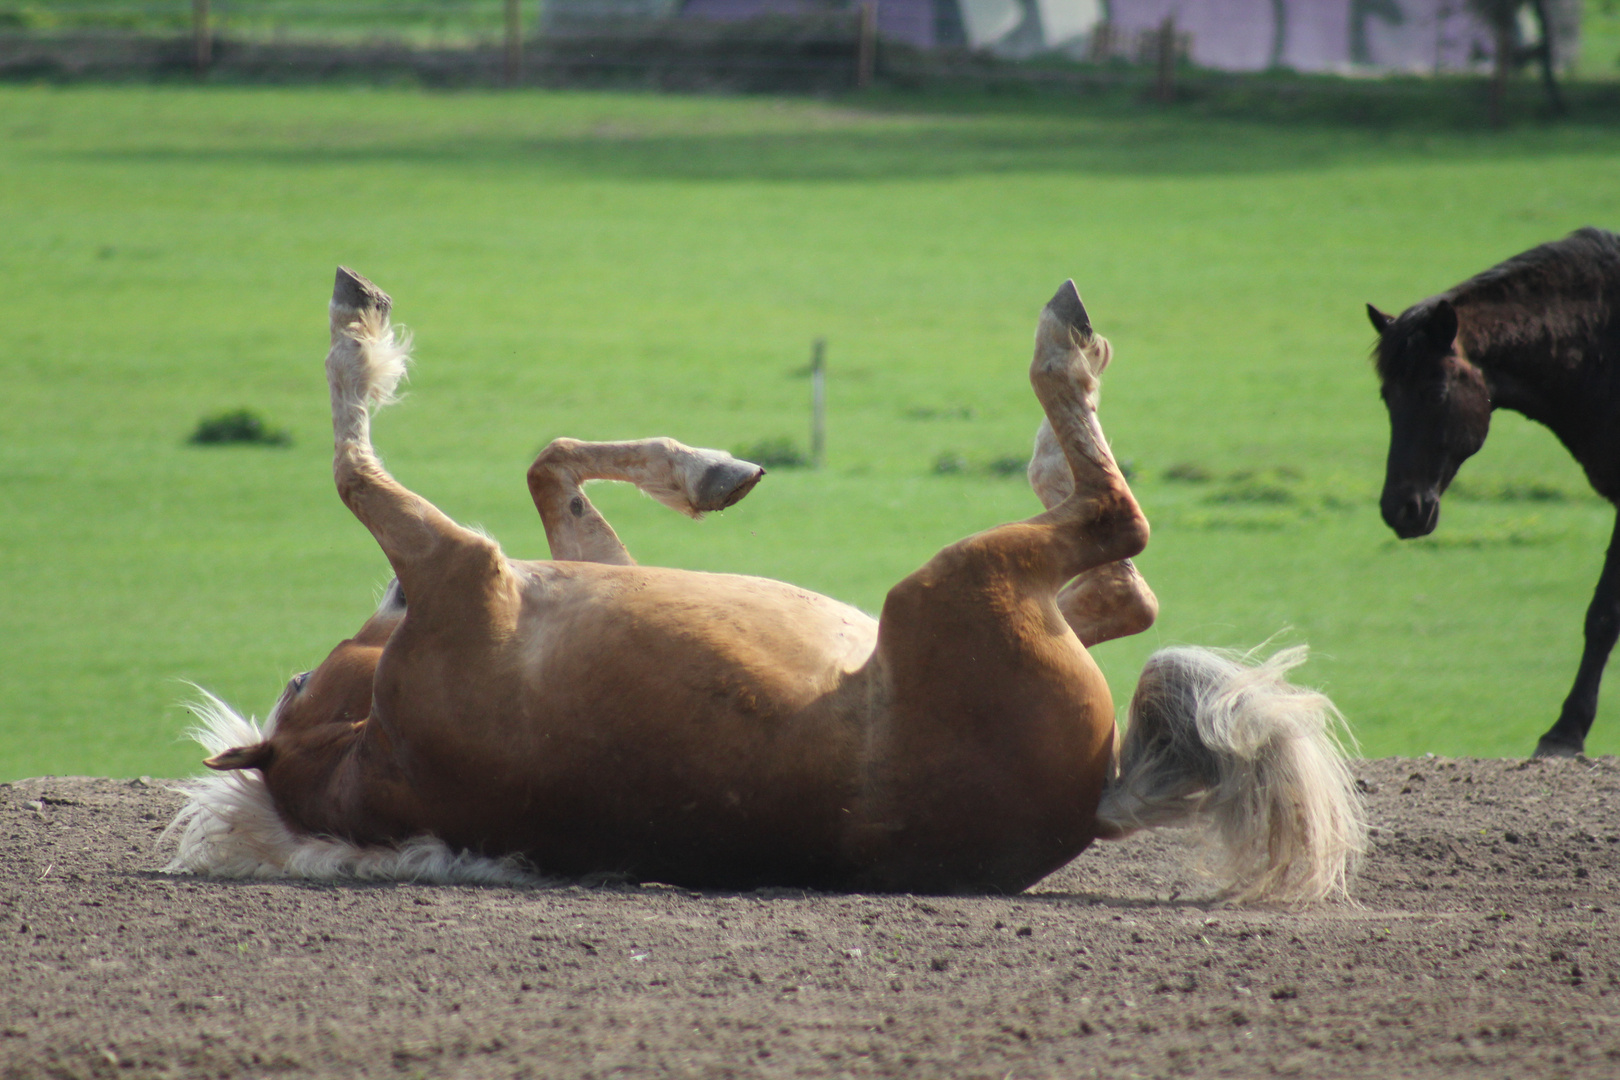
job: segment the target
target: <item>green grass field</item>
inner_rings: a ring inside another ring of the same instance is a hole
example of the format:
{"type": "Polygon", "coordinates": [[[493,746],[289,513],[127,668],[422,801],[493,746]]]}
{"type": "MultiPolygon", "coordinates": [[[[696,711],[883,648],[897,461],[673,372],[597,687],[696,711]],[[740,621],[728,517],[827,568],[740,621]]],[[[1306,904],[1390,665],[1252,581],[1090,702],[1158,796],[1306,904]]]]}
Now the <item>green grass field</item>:
{"type": "MultiPolygon", "coordinates": [[[[726,448],[784,435],[805,443],[810,341],[826,336],[831,373],[828,468],[776,472],[740,507],[696,524],[623,490],[598,489],[602,506],[642,562],[780,576],[876,610],[887,588],[944,543],[1037,506],[1020,477],[995,476],[990,463],[1026,452],[1039,415],[1025,378],[1034,315],[1062,278],[1073,275],[1118,358],[1104,393],[1104,422],[1156,528],[1141,564],[1164,604],[1156,630],[1097,650],[1122,704],[1147,651],[1165,643],[1311,642],[1316,656],[1303,674],[1336,695],[1368,755],[1527,753],[1566,692],[1612,516],[1547,432],[1503,414],[1431,541],[1397,544],[1375,510],[1387,430],[1369,364],[1364,301],[1396,310],[1512,253],[1586,223],[1620,228],[1620,131],[1577,124],[1491,134],[1413,124],[1379,131],[1323,123],[1255,124],[1125,103],[1078,104],[1051,97],[871,97],[832,102],[594,94],[13,86],[0,94],[0,780],[41,773],[177,775],[199,755],[181,739],[188,678],[261,715],[288,676],[315,663],[369,613],[387,564],[332,492],[324,379],[325,305],[335,264],[350,263],[391,291],[418,344],[410,397],[378,421],[377,442],[397,476],[461,520],[483,524],[518,557],[547,554],[522,478],[531,454],[554,435],[609,438],[662,434],[726,448]],[[291,448],[192,447],[184,439],[204,414],[246,405],[293,434],[291,448]]],[[[1620,750],[1620,688],[1612,688],[1589,749],[1620,750]]]]}
{"type": "MultiPolygon", "coordinates": [[[[209,21],[214,33],[235,40],[267,40],[312,39],[326,42],[386,39],[433,46],[499,41],[503,32],[504,6],[501,0],[343,0],[339,4],[321,0],[211,0],[209,21]]],[[[189,33],[193,27],[193,7],[182,0],[147,0],[139,3],[117,0],[0,0],[0,29],[39,32],[120,31],[157,35],[189,33]]],[[[539,15],[539,5],[523,5],[522,17],[531,30],[539,15]]]]}

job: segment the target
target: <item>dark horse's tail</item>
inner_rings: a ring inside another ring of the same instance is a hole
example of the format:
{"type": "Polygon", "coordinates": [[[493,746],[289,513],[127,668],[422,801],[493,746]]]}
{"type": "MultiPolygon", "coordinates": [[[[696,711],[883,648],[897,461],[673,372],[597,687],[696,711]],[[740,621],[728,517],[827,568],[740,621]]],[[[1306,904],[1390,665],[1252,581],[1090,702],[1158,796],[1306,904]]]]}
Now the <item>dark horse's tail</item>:
{"type": "Polygon", "coordinates": [[[1150,658],[1140,678],[1120,750],[1117,774],[1104,793],[1097,817],[1111,839],[1144,829],[1169,826],[1200,826],[1207,836],[1207,866],[1231,901],[1303,904],[1346,894],[1350,872],[1365,846],[1366,828],[1361,804],[1341,746],[1342,718],[1325,694],[1288,683],[1286,673],[1306,660],[1305,647],[1286,648],[1260,663],[1245,655],[1188,647],[1163,649],[1150,658]]]}

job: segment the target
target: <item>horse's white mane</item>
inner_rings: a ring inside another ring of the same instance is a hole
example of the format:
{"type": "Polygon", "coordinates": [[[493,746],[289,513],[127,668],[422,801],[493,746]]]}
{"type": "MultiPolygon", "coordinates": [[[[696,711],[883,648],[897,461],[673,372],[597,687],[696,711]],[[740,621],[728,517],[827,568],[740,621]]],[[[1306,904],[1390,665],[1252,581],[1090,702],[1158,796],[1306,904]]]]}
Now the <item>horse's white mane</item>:
{"type": "MultiPolygon", "coordinates": [[[[232,878],[297,878],[321,880],[399,880],[438,884],[454,883],[504,885],[537,884],[543,879],[515,858],[494,859],[454,850],[437,838],[423,835],[396,845],[361,846],[335,837],[302,835],[291,830],[277,812],[263,776],[257,770],[234,770],[188,779],[174,788],[189,799],[164,831],[160,843],[176,842],[176,851],[164,872],[201,874],[232,878]]],[[[234,747],[254,745],[269,737],[275,729],[278,710],[273,710],[262,727],[200,687],[201,700],[190,705],[200,723],[188,733],[212,755],[234,747]]]]}

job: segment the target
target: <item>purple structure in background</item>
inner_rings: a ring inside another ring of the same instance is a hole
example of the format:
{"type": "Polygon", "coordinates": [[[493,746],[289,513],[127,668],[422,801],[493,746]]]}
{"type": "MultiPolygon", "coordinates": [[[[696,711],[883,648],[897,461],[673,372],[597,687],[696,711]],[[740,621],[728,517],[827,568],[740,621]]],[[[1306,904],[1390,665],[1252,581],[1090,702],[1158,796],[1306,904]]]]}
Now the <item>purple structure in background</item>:
{"type": "MultiPolygon", "coordinates": [[[[1173,17],[1177,30],[1190,37],[1190,57],[1197,65],[1222,70],[1249,71],[1280,67],[1313,72],[1384,71],[1434,72],[1478,69],[1488,65],[1494,48],[1494,35],[1469,11],[1466,0],[878,0],[879,35],[920,48],[965,45],[1017,56],[1054,48],[1085,56],[1095,28],[1106,23],[1115,49],[1131,50],[1142,33],[1157,29],[1166,17],[1173,17]]],[[[773,15],[802,16],[854,10],[855,0],[686,0],[677,7],[681,17],[730,21],[773,15]]],[[[1567,66],[1578,51],[1580,0],[1547,0],[1558,65],[1567,66]]]]}
{"type": "MultiPolygon", "coordinates": [[[[766,16],[811,16],[841,11],[853,11],[855,4],[830,4],[822,0],[688,0],[678,8],[681,17],[733,21],[766,16]]],[[[877,29],[879,36],[923,48],[949,43],[940,40],[936,23],[936,0],[880,0],[877,6],[877,29]]],[[[956,0],[939,0],[954,8],[956,0]]]]}
{"type": "Polygon", "coordinates": [[[1468,69],[1491,55],[1494,45],[1491,32],[1469,12],[1461,0],[1198,0],[1112,0],[1109,21],[1128,34],[1157,28],[1167,16],[1173,16],[1178,30],[1191,35],[1191,59],[1200,66],[1233,71],[1252,71],[1281,66],[1303,71],[1332,71],[1367,65],[1385,70],[1428,71],[1468,69]]]}

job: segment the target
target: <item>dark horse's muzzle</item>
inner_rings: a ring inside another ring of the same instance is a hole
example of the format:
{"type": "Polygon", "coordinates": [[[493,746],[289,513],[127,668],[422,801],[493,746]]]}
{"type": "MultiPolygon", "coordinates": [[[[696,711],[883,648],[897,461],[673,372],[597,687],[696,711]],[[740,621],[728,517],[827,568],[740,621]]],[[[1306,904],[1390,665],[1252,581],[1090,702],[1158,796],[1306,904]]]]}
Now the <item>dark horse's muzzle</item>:
{"type": "Polygon", "coordinates": [[[1438,492],[1405,486],[1386,486],[1380,501],[1382,515],[1385,522],[1401,539],[1410,539],[1427,535],[1433,532],[1438,523],[1440,500],[1438,492]]]}

